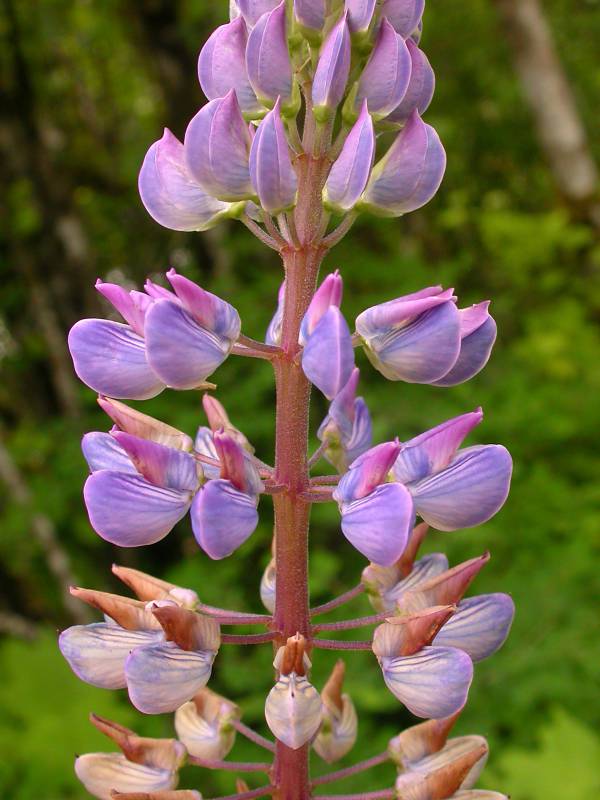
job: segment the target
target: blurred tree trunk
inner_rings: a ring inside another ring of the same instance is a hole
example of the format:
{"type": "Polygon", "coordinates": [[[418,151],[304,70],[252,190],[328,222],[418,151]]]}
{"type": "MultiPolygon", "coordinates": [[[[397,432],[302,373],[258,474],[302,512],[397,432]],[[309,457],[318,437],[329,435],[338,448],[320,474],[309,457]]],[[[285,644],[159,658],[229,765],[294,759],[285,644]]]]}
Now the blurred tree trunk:
{"type": "Polygon", "coordinates": [[[498,10],[505,27],[515,66],[526,99],[534,119],[538,137],[559,190],[568,204],[575,212],[588,218],[596,227],[600,228],[600,198],[598,192],[598,171],[590,150],[587,137],[570,84],[560,60],[550,27],[544,13],[540,0],[492,0],[498,10]]]}

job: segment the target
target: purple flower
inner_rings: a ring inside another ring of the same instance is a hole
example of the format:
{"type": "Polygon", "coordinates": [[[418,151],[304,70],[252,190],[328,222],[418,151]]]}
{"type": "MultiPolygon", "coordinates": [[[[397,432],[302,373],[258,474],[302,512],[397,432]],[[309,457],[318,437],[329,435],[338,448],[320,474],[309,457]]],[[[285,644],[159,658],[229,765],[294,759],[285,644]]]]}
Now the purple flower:
{"type": "Polygon", "coordinates": [[[206,193],[189,172],[184,157],[183,144],[166,128],[162,138],[149,147],[140,171],[138,184],[140,196],[146,209],[155,221],[167,228],[180,231],[200,231],[208,229],[218,223],[231,209],[230,204],[222,202],[206,193]]]}
{"type": "Polygon", "coordinates": [[[362,199],[363,208],[381,216],[395,217],[415,210],[426,204],[435,195],[443,177],[446,165],[446,155],[438,135],[432,127],[423,123],[415,110],[406,125],[382,159],[375,165],[362,199]]]}
{"type": "Polygon", "coordinates": [[[327,208],[336,213],[343,214],[349,211],[359,200],[367,184],[372,167],[375,149],[375,137],[372,119],[365,100],[362,105],[360,114],[344,143],[341,153],[331,168],[323,193],[323,200],[327,208]]]}
{"type": "Polygon", "coordinates": [[[349,470],[341,479],[333,494],[333,498],[337,501],[342,517],[342,531],[351,544],[371,561],[377,564],[388,566],[396,562],[404,552],[414,521],[414,508],[410,493],[401,483],[387,483],[390,471],[400,451],[400,445],[396,442],[388,442],[370,449],[357,458],[350,466],[349,470]]]}
{"type": "Polygon", "coordinates": [[[187,389],[199,386],[226,359],[239,335],[241,325],[238,313],[231,305],[172,270],[166,274],[174,290],[174,294],[162,290],[156,291],[152,284],[146,284],[146,291],[154,294],[154,302],[147,314],[145,328],[146,347],[148,361],[154,372],[168,385],[177,389],[187,389]]]}
{"type": "Polygon", "coordinates": [[[252,198],[253,194],[248,164],[251,143],[251,139],[248,127],[243,118],[235,90],[231,89],[224,97],[212,100],[198,112],[188,125],[185,135],[184,148],[186,163],[189,171],[206,192],[220,200],[239,201],[252,198]]]}
{"type": "Polygon", "coordinates": [[[391,24],[384,18],[381,23],[373,51],[359,79],[356,99],[356,103],[359,107],[365,99],[368,103],[369,111],[377,121],[385,118],[399,105],[406,93],[411,76],[411,54],[401,35],[396,33],[391,24]]]}
{"type": "Polygon", "coordinates": [[[102,395],[135,400],[145,400],[158,394],[168,385],[178,389],[198,387],[225,360],[239,335],[240,321],[237,311],[227,303],[171,269],[167,274],[176,294],[146,282],[146,292],[128,292],[116,285],[97,282],[96,287],[124,317],[128,324],[98,319],[84,319],[76,323],[69,333],[69,347],[77,375],[84,383],[102,395]]]}
{"type": "Polygon", "coordinates": [[[435,76],[427,56],[411,39],[407,39],[406,43],[411,59],[411,74],[407,90],[401,102],[386,118],[386,122],[405,124],[415,110],[421,116],[425,113],[432,99],[435,87],[435,76]]]}
{"type": "Polygon", "coordinates": [[[303,27],[312,31],[321,31],[324,25],[326,12],[325,0],[294,0],[294,15],[298,23],[303,27]]]}
{"type": "Polygon", "coordinates": [[[260,200],[261,206],[268,214],[276,215],[290,209],[296,203],[297,179],[292,164],[289,147],[280,113],[281,103],[278,98],[275,106],[260,123],[253,140],[250,155],[250,173],[252,185],[260,200]]]}
{"type": "Polygon", "coordinates": [[[382,9],[382,13],[389,21],[400,35],[406,38],[412,34],[418,26],[424,11],[425,4],[425,0],[385,0],[382,9]]]}
{"type": "Polygon", "coordinates": [[[423,520],[438,530],[447,531],[476,526],[490,519],[503,506],[508,494],[512,470],[512,460],[507,450],[499,445],[480,445],[458,450],[465,436],[483,419],[480,410],[454,418],[407,442],[403,445],[392,470],[394,479],[404,484],[411,494],[416,510],[423,520]]]}
{"type": "Polygon", "coordinates": [[[365,33],[368,29],[374,14],[376,4],[376,0],[345,0],[345,8],[347,12],[348,27],[352,34],[356,34],[365,33]]]}
{"type": "Polygon", "coordinates": [[[331,31],[322,48],[313,81],[312,92],[313,110],[317,119],[321,121],[327,120],[343,98],[346,88],[350,69],[351,51],[350,35],[345,14],[331,31]]]}
{"type": "Polygon", "coordinates": [[[207,98],[212,101],[223,97],[234,88],[242,112],[251,116],[260,114],[261,108],[249,79],[246,66],[246,49],[248,34],[243,17],[237,17],[229,23],[218,27],[209,38],[200,53],[198,64],[198,73],[200,84],[207,98]]]}
{"type": "Polygon", "coordinates": [[[390,380],[402,380],[412,383],[431,383],[443,377],[455,366],[460,353],[460,319],[452,289],[444,291],[437,285],[370,308],[360,314],[356,321],[356,329],[363,342],[366,354],[377,369],[390,380]]]}
{"type": "Polygon", "coordinates": [[[233,437],[224,433],[217,433],[214,437],[214,443],[221,462],[221,477],[210,481],[202,487],[194,499],[191,511],[192,527],[199,545],[212,559],[221,559],[229,555],[242,545],[253,532],[258,522],[257,506],[259,494],[263,487],[262,483],[249,453],[242,448],[233,437]]]}
{"type": "Polygon", "coordinates": [[[435,286],[370,308],[360,314],[356,321],[356,328],[363,342],[366,354],[377,369],[390,380],[402,380],[413,383],[430,383],[441,386],[452,386],[468,380],[480,371],[488,361],[496,336],[496,325],[488,310],[489,303],[485,302],[458,311],[453,290],[443,291],[441,287],[435,286]]]}
{"type": "Polygon", "coordinates": [[[282,325],[283,321],[285,294],[285,279],[280,286],[278,292],[278,301],[276,310],[269,324],[265,337],[265,342],[270,345],[275,346],[279,346],[281,343],[282,325]]]}
{"type": "MultiPolygon", "coordinates": [[[[132,704],[143,713],[156,714],[174,711],[207,683],[220,642],[219,624],[212,619],[181,608],[173,601],[150,602],[144,612],[144,604],[129,600],[140,608],[140,629],[124,628],[118,620],[72,627],[64,631],[59,638],[59,645],[62,653],[77,676],[84,681],[100,688],[127,688],[132,704]]],[[[101,592],[95,592],[92,604],[104,610],[105,602],[101,592]]],[[[115,607],[114,598],[127,602],[128,598],[108,595],[108,603],[115,607]]]]}
{"type": "Polygon", "coordinates": [[[106,452],[106,439],[85,440],[84,452],[92,471],[84,486],[84,498],[92,527],[104,539],[114,544],[130,547],[155,543],[165,537],[179,520],[183,518],[189,509],[195,492],[200,484],[196,463],[191,454],[115,430],[111,435],[121,449],[120,462],[105,462],[109,468],[96,469],[104,464],[97,458],[106,452]],[[129,458],[131,466],[127,467],[125,457],[129,458]]]}
{"type": "Polygon", "coordinates": [[[283,0],[274,9],[263,14],[259,19],[249,35],[246,52],[246,65],[250,82],[257,96],[263,104],[271,106],[279,97],[285,106],[291,99],[293,83],[292,69],[287,42],[285,0],[283,0]]]}
{"type": "Polygon", "coordinates": [[[254,26],[262,15],[274,9],[279,4],[279,0],[237,0],[237,5],[239,9],[249,26],[254,26]]]}
{"type": "Polygon", "coordinates": [[[416,614],[397,617],[376,628],[373,643],[373,650],[379,660],[385,682],[392,693],[416,716],[439,719],[455,713],[462,708],[466,700],[473,673],[472,661],[465,652],[451,647],[429,646],[431,641],[439,629],[454,612],[451,606],[430,608],[416,614]]]}
{"type": "Polygon", "coordinates": [[[372,438],[372,427],[370,414],[364,399],[355,395],[360,374],[358,368],[354,368],[348,382],[330,404],[329,411],[319,428],[317,435],[320,440],[327,443],[325,457],[341,472],[345,472],[350,464],[371,446],[372,438]]]}
{"type": "Polygon", "coordinates": [[[304,346],[302,357],[302,367],[307,377],[331,401],[349,381],[354,364],[354,354],[350,330],[339,308],[342,288],[341,277],[336,273],[327,277],[317,291],[302,322],[300,338],[304,346]]]}

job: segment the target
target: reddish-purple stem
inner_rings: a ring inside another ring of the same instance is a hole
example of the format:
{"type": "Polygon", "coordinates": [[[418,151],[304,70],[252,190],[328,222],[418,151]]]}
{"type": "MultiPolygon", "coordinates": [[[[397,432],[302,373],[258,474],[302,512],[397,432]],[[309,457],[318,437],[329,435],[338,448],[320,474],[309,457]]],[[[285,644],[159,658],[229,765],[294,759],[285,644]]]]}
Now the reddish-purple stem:
{"type": "Polygon", "coordinates": [[[387,789],[378,791],[355,794],[316,795],[312,796],[312,800],[395,800],[397,794],[394,789],[387,789]]]}
{"type": "Polygon", "coordinates": [[[341,621],[325,623],[320,623],[313,628],[313,632],[328,631],[335,631],[350,630],[371,625],[380,623],[393,616],[393,612],[386,611],[379,614],[367,616],[341,621]]]}
{"type": "Polygon", "coordinates": [[[365,589],[362,583],[335,598],[325,603],[311,609],[311,617],[324,614],[339,607],[349,602],[362,594],[365,589]]]}
{"type": "Polygon", "coordinates": [[[270,752],[275,752],[275,743],[255,731],[239,720],[234,720],[232,723],[233,727],[242,735],[254,743],[270,752]]]}
{"type": "Polygon", "coordinates": [[[224,644],[251,645],[262,644],[274,641],[279,635],[276,631],[268,631],[270,632],[255,634],[221,634],[221,642],[224,644]]]}
{"type": "Polygon", "coordinates": [[[238,762],[215,759],[207,759],[194,756],[188,756],[188,764],[213,770],[222,770],[238,772],[261,772],[268,773],[271,769],[272,765],[268,763],[250,762],[238,762]]]}
{"type": "Polygon", "coordinates": [[[386,751],[349,767],[332,772],[318,777],[312,781],[312,787],[338,781],[367,770],[386,762],[390,757],[388,752],[386,751]]]}
{"type": "Polygon", "coordinates": [[[213,798],[206,798],[206,800],[253,800],[251,799],[272,795],[274,791],[274,786],[264,786],[256,789],[230,795],[213,798]]]}
{"type": "Polygon", "coordinates": [[[313,647],[318,649],[341,650],[352,650],[356,651],[361,650],[371,650],[372,646],[372,640],[364,641],[349,641],[341,640],[319,639],[314,639],[312,642],[313,647]]]}

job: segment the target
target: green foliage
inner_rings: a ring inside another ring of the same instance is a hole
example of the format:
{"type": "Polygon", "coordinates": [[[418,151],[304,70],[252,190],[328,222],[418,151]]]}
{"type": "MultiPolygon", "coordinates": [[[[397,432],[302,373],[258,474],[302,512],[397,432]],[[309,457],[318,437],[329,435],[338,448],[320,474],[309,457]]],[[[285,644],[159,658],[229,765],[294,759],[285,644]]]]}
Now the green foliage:
{"type": "MultiPolygon", "coordinates": [[[[556,197],[490,0],[438,0],[428,8],[424,44],[438,75],[438,90],[427,119],[439,129],[450,160],[439,196],[425,209],[396,221],[361,218],[324,267],[341,267],[345,282],[344,308],[349,320],[365,306],[436,283],[455,286],[463,306],[491,296],[500,334],[489,368],[468,384],[448,390],[388,383],[360,355],[361,389],[373,413],[376,438],[408,438],[453,415],[483,405],[487,417],[470,441],[506,443],[516,461],[512,492],[504,511],[481,529],[429,536],[426,548],[446,551],[453,563],[490,549],[494,558],[476,583],[476,592],[511,591],[518,611],[511,637],[501,653],[479,666],[458,733],[485,733],[493,746],[485,784],[524,800],[589,800],[597,795],[599,704],[595,686],[600,655],[596,607],[600,591],[600,458],[598,447],[600,248],[590,228],[556,197]]],[[[88,390],[71,381],[77,414],[65,400],[58,368],[65,347],[54,347],[39,306],[45,296],[60,344],[74,319],[107,313],[90,289],[96,276],[138,283],[172,265],[237,305],[248,335],[262,337],[274,306],[281,275],[277,258],[234,222],[202,236],[172,233],[148,219],[135,192],[136,174],[146,149],[167,123],[179,137],[201,100],[194,64],[199,45],[226,14],[226,1],[80,2],[22,0],[16,7],[29,87],[16,72],[9,20],[0,11],[1,60],[12,105],[1,140],[19,142],[3,159],[6,213],[0,217],[0,366],[0,434],[31,490],[32,502],[22,506],[1,482],[0,574],[4,596],[0,606],[51,629],[72,624],[44,545],[31,532],[32,511],[48,515],[79,583],[115,591],[109,564],[118,560],[197,589],[205,602],[259,611],[259,577],[270,556],[271,504],[262,499],[260,528],[235,557],[213,564],[199,552],[186,521],[163,542],[141,551],[117,551],[91,532],[80,497],[86,470],[78,448],[82,432],[109,427],[88,390]],[[39,143],[23,125],[30,111],[38,127],[39,143]]],[[[32,644],[5,638],[0,645],[0,795],[20,800],[84,798],[71,772],[72,755],[106,746],[86,720],[91,709],[149,734],[172,735],[171,720],[134,714],[124,696],[87,687],[73,677],[56,649],[54,634],[44,633],[32,644]]],[[[592,130],[600,82],[595,44],[600,37],[597,3],[544,2],[585,119],[592,130]]],[[[233,357],[217,372],[218,395],[265,460],[273,459],[273,387],[269,365],[233,357]]],[[[348,658],[348,688],[360,712],[359,744],[342,765],[376,753],[411,718],[385,689],[372,657],[362,652],[348,658]]],[[[364,562],[340,535],[336,509],[319,505],[313,510],[311,591],[316,603],[355,584],[364,562]]],[[[271,680],[270,648],[225,648],[215,663],[214,687],[244,705],[246,721],[265,732],[262,702],[271,680]]],[[[203,422],[199,399],[191,393],[167,392],[143,406],[145,411],[191,433],[203,422]]],[[[231,777],[187,770],[181,785],[199,787],[209,796],[234,791],[231,777]]],[[[389,767],[339,784],[339,792],[389,786],[389,767]]],[[[322,653],[315,659],[314,682],[321,687],[336,654],[322,653]]],[[[327,409],[322,397],[313,397],[313,432],[327,409]]],[[[363,598],[333,617],[370,612],[363,598]]],[[[232,757],[257,758],[254,748],[239,741],[232,757]]],[[[599,137],[593,137],[596,158],[600,160],[599,137]]]]}

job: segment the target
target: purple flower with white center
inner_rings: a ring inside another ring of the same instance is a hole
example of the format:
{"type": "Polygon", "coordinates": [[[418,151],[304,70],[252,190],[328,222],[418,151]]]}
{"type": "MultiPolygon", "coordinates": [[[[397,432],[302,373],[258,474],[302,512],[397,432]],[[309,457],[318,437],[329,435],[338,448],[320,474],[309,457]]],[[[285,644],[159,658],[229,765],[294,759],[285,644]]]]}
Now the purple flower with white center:
{"type": "Polygon", "coordinates": [[[246,65],[246,51],[248,32],[243,17],[238,16],[230,22],[217,28],[207,41],[200,53],[198,64],[198,76],[203,92],[210,101],[226,96],[230,90],[234,89],[243,114],[253,117],[258,116],[262,110],[248,76],[246,65]]]}
{"type": "Polygon", "coordinates": [[[423,51],[409,38],[406,43],[411,59],[411,69],[410,80],[405,94],[401,102],[387,117],[385,121],[404,125],[416,110],[421,117],[429,106],[433,97],[435,86],[435,76],[429,60],[423,51]]]}
{"type": "Polygon", "coordinates": [[[479,410],[456,417],[405,443],[392,468],[393,479],[405,484],[412,497],[416,511],[426,523],[441,531],[449,531],[476,526],[486,522],[500,510],[508,495],[512,471],[512,460],[507,450],[499,445],[479,445],[459,450],[464,437],[482,420],[483,413],[479,410]]]}
{"type": "Polygon", "coordinates": [[[338,273],[327,277],[316,292],[302,321],[300,332],[300,342],[304,344],[302,356],[302,367],[305,374],[314,385],[331,401],[349,381],[354,365],[354,354],[350,330],[339,308],[342,294],[342,283],[338,273]]]}
{"type": "Polygon", "coordinates": [[[376,629],[373,641],[373,651],[379,660],[385,683],[393,694],[416,716],[437,719],[455,714],[465,703],[473,675],[473,664],[466,652],[450,647],[430,646],[430,642],[439,628],[451,617],[453,610],[451,606],[439,606],[414,614],[395,618],[376,629]]]}
{"type": "Polygon", "coordinates": [[[235,90],[231,89],[224,97],[212,100],[198,112],[188,125],[184,140],[184,151],[186,163],[190,173],[206,192],[220,200],[239,201],[252,198],[253,194],[249,170],[249,156],[251,144],[251,137],[240,107],[235,90]]]}
{"type": "Polygon", "coordinates": [[[292,208],[296,202],[297,180],[291,159],[290,151],[281,117],[281,102],[278,98],[274,107],[260,123],[253,140],[250,155],[250,173],[252,185],[260,200],[262,208],[269,214],[276,215],[292,208]]]}
{"type": "Polygon", "coordinates": [[[360,373],[358,368],[354,368],[348,382],[334,399],[330,405],[328,413],[318,430],[317,435],[322,442],[328,444],[324,454],[328,461],[332,464],[342,473],[346,471],[351,463],[372,446],[372,426],[370,414],[367,405],[362,397],[356,397],[356,391],[360,373]]]}
{"type": "Polygon", "coordinates": [[[293,80],[291,63],[287,44],[286,13],[285,0],[283,0],[273,10],[265,13],[260,17],[249,36],[246,51],[246,62],[248,77],[256,95],[263,104],[271,106],[279,97],[284,105],[288,104],[292,97],[293,80]]]}
{"type": "Polygon", "coordinates": [[[366,100],[364,100],[359,116],[347,137],[341,152],[331,168],[323,192],[323,200],[326,207],[335,213],[343,214],[351,210],[359,200],[367,184],[373,163],[375,148],[375,136],[373,124],[366,100]]]}
{"type": "Polygon", "coordinates": [[[264,14],[271,11],[279,5],[279,0],[236,0],[238,8],[249,26],[254,26],[264,14]]]}
{"type": "Polygon", "coordinates": [[[212,559],[223,559],[241,546],[254,531],[258,522],[257,506],[259,495],[263,488],[258,472],[249,454],[230,435],[217,432],[214,436],[214,444],[221,462],[221,477],[210,481],[202,487],[194,499],[191,511],[192,528],[198,544],[212,559]]]}
{"type": "Polygon", "coordinates": [[[385,118],[400,104],[406,93],[411,77],[411,55],[404,40],[384,17],[380,26],[375,46],[358,82],[356,103],[359,107],[365,99],[368,103],[369,111],[376,121],[385,118]]]}
{"type": "Polygon", "coordinates": [[[370,25],[375,10],[376,0],[345,0],[345,6],[349,30],[353,35],[366,33],[370,25]]]}
{"type": "Polygon", "coordinates": [[[418,26],[424,11],[425,4],[425,0],[385,0],[382,7],[382,13],[391,23],[397,32],[402,36],[406,38],[412,34],[418,26]]]}
{"type": "Polygon", "coordinates": [[[383,158],[375,165],[368,184],[362,198],[362,207],[377,215],[388,217],[400,216],[424,206],[435,195],[443,177],[446,165],[446,155],[438,135],[432,127],[423,123],[416,110],[414,111],[405,126],[383,158]]]}
{"type": "Polygon", "coordinates": [[[317,120],[326,121],[332,114],[343,98],[346,88],[350,70],[351,52],[350,34],[345,14],[330,32],[322,48],[313,81],[312,92],[313,111],[317,120]]]}
{"type": "Polygon", "coordinates": [[[388,483],[390,471],[400,451],[400,445],[396,442],[388,442],[370,449],[354,461],[335,489],[333,497],[338,503],[342,518],[342,532],[354,547],[373,563],[385,566],[393,565],[404,552],[415,517],[413,502],[409,491],[400,483],[388,483]]]}
{"type": "Polygon", "coordinates": [[[163,227],[179,231],[202,231],[211,228],[230,212],[232,205],[220,201],[208,194],[191,175],[185,162],[183,144],[165,127],[164,136],[150,147],[144,159],[139,175],[138,186],[141,199],[150,216],[163,227]]]}
{"type": "Polygon", "coordinates": [[[293,6],[295,18],[300,26],[311,31],[321,31],[325,23],[326,9],[326,0],[294,0],[293,6]]]}
{"type": "Polygon", "coordinates": [[[362,341],[367,355],[376,368],[388,379],[416,383],[431,383],[442,378],[454,367],[460,354],[460,319],[453,290],[443,290],[438,285],[371,307],[360,314],[356,321],[356,329],[362,341]]]}
{"type": "MultiPolygon", "coordinates": [[[[174,294],[163,290],[157,293],[154,301],[146,316],[145,331],[147,359],[154,372],[169,386],[178,389],[190,389],[200,386],[228,356],[240,333],[241,324],[238,312],[228,303],[203,289],[171,268],[166,275],[173,288],[174,294]]],[[[147,283],[146,292],[155,292],[151,285],[147,283]]]]}

